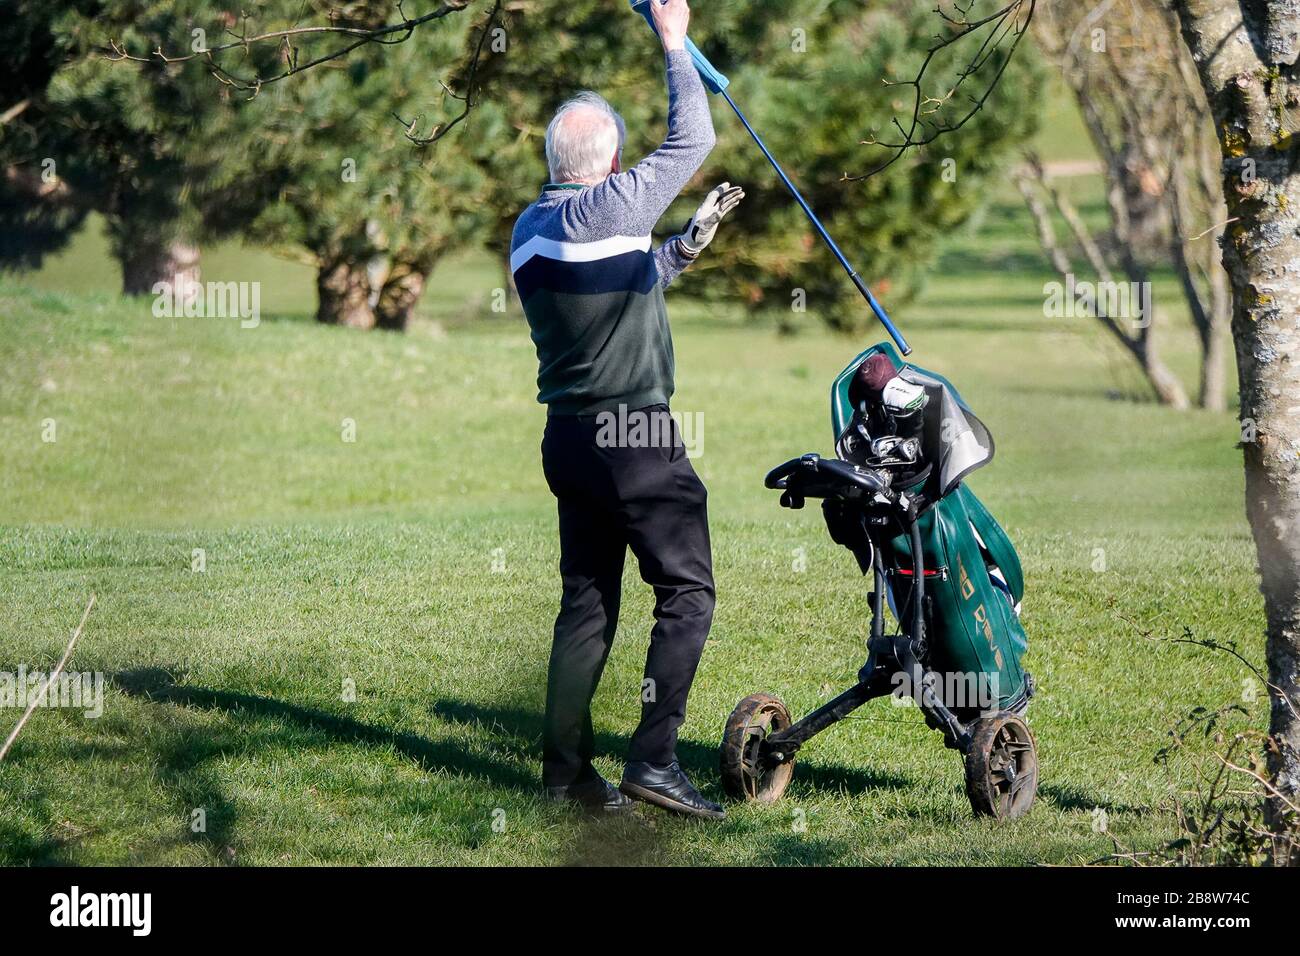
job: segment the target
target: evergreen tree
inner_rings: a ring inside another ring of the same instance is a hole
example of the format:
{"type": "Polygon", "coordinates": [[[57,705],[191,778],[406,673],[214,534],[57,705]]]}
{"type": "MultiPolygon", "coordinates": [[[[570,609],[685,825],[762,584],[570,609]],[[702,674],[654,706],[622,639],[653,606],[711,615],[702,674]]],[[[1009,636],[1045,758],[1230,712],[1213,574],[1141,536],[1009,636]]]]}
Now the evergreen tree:
{"type": "Polygon", "coordinates": [[[149,49],[190,36],[204,4],[165,0],[16,0],[11,14],[0,23],[0,41],[22,52],[2,67],[7,74],[0,86],[20,94],[14,106],[26,104],[0,131],[0,231],[24,237],[0,246],[0,267],[32,267],[66,243],[90,210],[104,215],[113,252],[121,265],[125,293],[148,293],[156,282],[196,273],[198,251],[193,245],[198,225],[189,214],[185,196],[208,176],[212,160],[191,147],[221,101],[207,75],[183,65],[110,63],[108,40],[116,38],[129,48],[149,49]]]}
{"type": "MultiPolygon", "coordinates": [[[[217,234],[238,234],[255,243],[296,245],[307,251],[317,269],[318,320],[363,328],[404,329],[433,269],[446,252],[480,243],[483,212],[484,170],[469,159],[460,127],[423,149],[412,143],[400,118],[416,126],[409,131],[417,137],[454,118],[465,108],[455,87],[488,22],[489,4],[423,28],[400,44],[364,46],[328,67],[318,67],[266,88],[249,102],[234,105],[225,119],[237,140],[251,129],[255,148],[226,155],[198,198],[206,228],[217,234]]],[[[351,12],[357,19],[333,21],[371,27],[392,13],[379,8],[351,12]]]]}

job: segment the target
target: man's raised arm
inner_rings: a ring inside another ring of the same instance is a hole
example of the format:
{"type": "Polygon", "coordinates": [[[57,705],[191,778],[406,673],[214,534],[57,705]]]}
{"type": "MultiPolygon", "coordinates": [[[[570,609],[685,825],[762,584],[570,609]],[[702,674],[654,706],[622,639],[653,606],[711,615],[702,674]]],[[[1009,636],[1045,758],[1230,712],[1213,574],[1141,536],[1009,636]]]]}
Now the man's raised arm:
{"type": "Polygon", "coordinates": [[[661,146],[631,169],[612,175],[579,198],[581,212],[607,216],[612,207],[621,207],[625,218],[622,225],[623,235],[647,235],[706,159],[716,140],[705,88],[685,47],[689,10],[686,0],[669,0],[664,4],[651,0],[652,14],[665,51],[669,100],[668,136],[661,146]]]}

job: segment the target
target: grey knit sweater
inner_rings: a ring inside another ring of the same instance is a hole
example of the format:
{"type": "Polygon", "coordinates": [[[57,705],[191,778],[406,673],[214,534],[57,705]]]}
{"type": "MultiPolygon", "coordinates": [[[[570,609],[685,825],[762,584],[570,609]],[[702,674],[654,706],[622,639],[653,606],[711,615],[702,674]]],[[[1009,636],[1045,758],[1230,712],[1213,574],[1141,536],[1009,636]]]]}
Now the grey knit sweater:
{"type": "Polygon", "coordinates": [[[550,183],[516,221],[511,246],[511,268],[539,357],[538,398],[554,414],[591,414],[625,405],[630,409],[668,402],[674,390],[674,355],[663,290],[689,263],[674,237],[653,250],[650,231],[705,160],[715,141],[705,89],[686,51],[672,51],[666,55],[669,99],[668,137],[658,149],[633,167],[592,186],[550,183]]]}

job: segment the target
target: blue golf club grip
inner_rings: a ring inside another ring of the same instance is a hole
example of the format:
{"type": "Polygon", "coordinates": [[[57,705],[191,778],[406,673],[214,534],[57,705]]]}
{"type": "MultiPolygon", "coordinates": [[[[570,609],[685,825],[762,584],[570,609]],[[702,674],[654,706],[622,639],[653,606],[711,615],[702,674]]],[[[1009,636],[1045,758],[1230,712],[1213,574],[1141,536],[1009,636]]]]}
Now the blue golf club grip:
{"type": "MultiPolygon", "coordinates": [[[[704,84],[714,94],[721,93],[729,84],[728,78],[717,70],[698,49],[688,37],[685,45],[704,84]]],[[[654,32],[655,28],[649,4],[658,0],[629,0],[633,10],[642,16],[654,32]]]]}

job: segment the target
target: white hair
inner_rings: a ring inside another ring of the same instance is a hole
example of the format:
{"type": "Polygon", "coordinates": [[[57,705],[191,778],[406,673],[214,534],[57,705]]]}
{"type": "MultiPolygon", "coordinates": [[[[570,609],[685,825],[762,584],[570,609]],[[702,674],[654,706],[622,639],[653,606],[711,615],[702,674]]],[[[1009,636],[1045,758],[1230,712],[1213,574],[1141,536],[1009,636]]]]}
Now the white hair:
{"type": "Polygon", "coordinates": [[[622,152],[625,136],[624,121],[608,102],[594,92],[584,91],[562,104],[548,126],[545,138],[545,150],[551,182],[581,182],[598,181],[610,172],[614,157],[622,152]]]}

